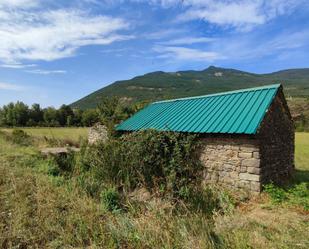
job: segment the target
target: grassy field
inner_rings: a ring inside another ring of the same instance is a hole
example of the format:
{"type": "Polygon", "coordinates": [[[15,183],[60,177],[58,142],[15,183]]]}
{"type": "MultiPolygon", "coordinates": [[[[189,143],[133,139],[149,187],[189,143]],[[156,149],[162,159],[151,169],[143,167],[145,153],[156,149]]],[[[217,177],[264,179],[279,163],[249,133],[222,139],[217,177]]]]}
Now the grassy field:
{"type": "Polygon", "coordinates": [[[296,133],[295,154],[295,161],[297,169],[309,171],[309,133],[296,133]]]}
{"type": "MultiPolygon", "coordinates": [[[[304,202],[308,203],[308,196],[296,188],[309,181],[309,133],[296,133],[296,155],[297,181],[301,184],[292,186],[284,192],[280,189],[274,192],[275,200],[268,194],[264,193],[260,196],[249,200],[244,200],[238,203],[229,211],[222,213],[214,212],[211,218],[200,213],[176,213],[172,204],[164,200],[155,199],[135,207],[133,200],[128,199],[125,211],[110,212],[104,209],[100,200],[86,194],[80,186],[81,178],[70,178],[66,176],[55,176],[53,172],[54,162],[40,157],[35,146],[21,146],[8,141],[0,134],[0,248],[129,248],[136,249],[153,248],[177,249],[184,248],[206,248],[217,249],[232,248],[247,249],[256,248],[305,249],[309,248],[309,213],[303,208],[304,202]],[[284,200],[280,203],[273,201],[281,198],[284,200]]],[[[84,136],[88,133],[86,129],[56,128],[51,130],[54,137],[61,138],[84,136]]],[[[27,133],[37,132],[35,136],[47,136],[49,129],[27,129],[27,133]]]]}
{"type": "MultiPolygon", "coordinates": [[[[51,138],[67,140],[67,139],[75,141],[78,141],[80,137],[86,138],[85,137],[87,136],[88,132],[88,128],[74,128],[76,127],[68,128],[57,128],[41,127],[39,128],[22,128],[25,132],[32,136],[39,137],[44,137],[44,136],[51,139],[51,138]]],[[[0,129],[0,130],[8,132],[11,132],[13,129],[4,128],[0,129]]]]}

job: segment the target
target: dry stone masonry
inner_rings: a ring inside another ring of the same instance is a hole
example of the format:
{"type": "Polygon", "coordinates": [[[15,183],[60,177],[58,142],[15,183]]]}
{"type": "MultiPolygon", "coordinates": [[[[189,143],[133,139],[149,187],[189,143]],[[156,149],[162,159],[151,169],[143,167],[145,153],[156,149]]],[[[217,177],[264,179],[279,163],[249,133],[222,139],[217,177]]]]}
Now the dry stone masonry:
{"type": "Polygon", "coordinates": [[[108,138],[108,134],[107,130],[105,126],[100,124],[97,124],[95,125],[89,129],[88,138],[89,145],[90,144],[94,144],[100,142],[105,142],[108,138]]]}
{"type": "Polygon", "coordinates": [[[204,146],[203,147],[200,159],[205,167],[204,176],[204,184],[211,183],[218,183],[224,185],[232,186],[234,188],[240,188],[255,192],[259,192],[261,190],[260,175],[261,170],[260,165],[260,157],[258,144],[254,140],[250,139],[221,138],[215,137],[217,138],[204,138],[203,141],[204,146]]]}
{"type": "Polygon", "coordinates": [[[294,171],[294,124],[292,119],[284,97],[282,91],[280,90],[273,101],[266,114],[256,135],[229,135],[221,134],[209,135],[202,138],[203,147],[200,158],[205,168],[204,173],[204,184],[215,183],[238,189],[243,189],[252,192],[260,192],[264,184],[272,182],[280,185],[284,184],[290,179],[294,171]]]}

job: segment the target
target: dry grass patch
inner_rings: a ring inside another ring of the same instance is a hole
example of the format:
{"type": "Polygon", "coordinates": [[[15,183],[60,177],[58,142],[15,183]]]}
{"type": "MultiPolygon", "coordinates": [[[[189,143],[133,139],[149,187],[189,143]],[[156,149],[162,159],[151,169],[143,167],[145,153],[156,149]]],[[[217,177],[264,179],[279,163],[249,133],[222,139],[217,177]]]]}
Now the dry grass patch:
{"type": "Polygon", "coordinates": [[[220,216],[216,218],[216,227],[215,231],[225,237],[228,245],[232,248],[255,248],[259,249],[270,248],[276,248],[280,249],[289,248],[309,248],[309,217],[307,213],[301,212],[292,208],[287,208],[271,205],[267,195],[262,195],[260,198],[243,205],[235,211],[233,215],[229,216],[220,216]]]}

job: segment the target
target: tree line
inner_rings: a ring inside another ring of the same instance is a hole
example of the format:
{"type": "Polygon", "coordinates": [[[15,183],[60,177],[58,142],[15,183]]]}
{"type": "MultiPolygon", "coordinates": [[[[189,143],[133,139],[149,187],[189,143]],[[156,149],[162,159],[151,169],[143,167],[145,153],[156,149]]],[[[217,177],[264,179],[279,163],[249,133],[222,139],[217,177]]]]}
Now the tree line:
{"type": "Polygon", "coordinates": [[[20,101],[13,103],[13,102],[3,106],[0,110],[0,126],[5,127],[29,127],[38,126],[43,127],[45,126],[50,127],[83,126],[88,127],[98,122],[104,123],[108,125],[113,125],[118,122],[127,118],[143,106],[143,104],[128,105],[115,96],[111,98],[105,98],[101,100],[97,108],[84,110],[78,109],[73,109],[68,105],[62,105],[57,109],[53,107],[42,108],[39,104],[34,103],[31,107],[20,101]]]}

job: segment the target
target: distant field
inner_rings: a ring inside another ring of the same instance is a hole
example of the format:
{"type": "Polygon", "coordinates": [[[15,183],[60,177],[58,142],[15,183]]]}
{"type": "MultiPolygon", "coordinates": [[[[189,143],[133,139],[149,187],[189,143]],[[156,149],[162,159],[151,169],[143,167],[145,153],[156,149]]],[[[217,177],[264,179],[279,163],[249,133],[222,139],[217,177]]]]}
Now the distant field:
{"type": "MultiPolygon", "coordinates": [[[[53,128],[44,127],[40,128],[21,128],[30,135],[38,137],[44,137],[59,139],[69,139],[75,141],[76,141],[81,137],[86,137],[88,133],[88,128],[74,128],[76,127],[70,128],[53,128]]],[[[7,131],[11,131],[14,129],[8,129],[4,128],[0,130],[7,131]]]]}
{"type": "Polygon", "coordinates": [[[295,147],[296,145],[295,152],[295,158],[296,168],[297,168],[301,170],[309,170],[309,133],[303,133],[297,132],[296,134],[296,138],[295,147]]]}

